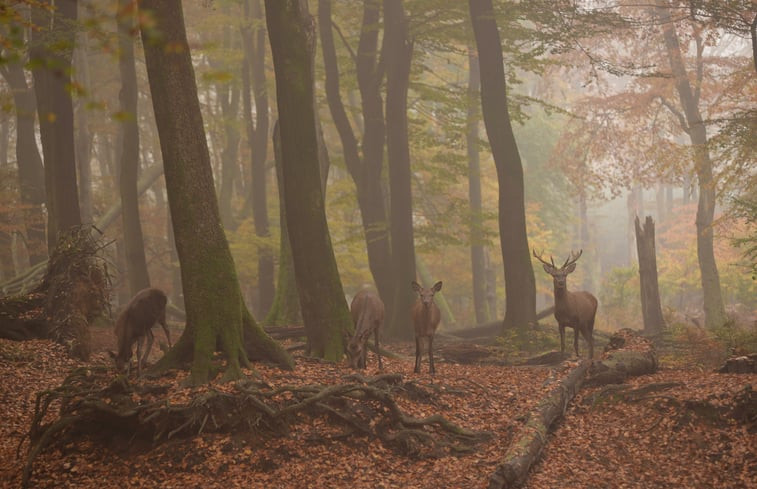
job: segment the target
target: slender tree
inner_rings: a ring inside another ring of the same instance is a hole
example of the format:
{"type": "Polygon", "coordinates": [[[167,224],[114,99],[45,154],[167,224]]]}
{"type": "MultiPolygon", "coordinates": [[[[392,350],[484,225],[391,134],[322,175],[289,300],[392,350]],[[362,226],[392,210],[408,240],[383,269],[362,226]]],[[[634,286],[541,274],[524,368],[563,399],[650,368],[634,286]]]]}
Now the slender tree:
{"type": "Polygon", "coordinates": [[[468,159],[469,198],[471,207],[470,236],[471,245],[472,286],[476,323],[483,324],[489,320],[488,310],[486,302],[486,279],[485,272],[486,260],[483,239],[483,227],[481,183],[479,149],[480,93],[480,75],[478,58],[474,47],[468,47],[468,58],[469,76],[467,92],[467,104],[468,109],[466,125],[466,144],[468,159]]]}
{"type": "Polygon", "coordinates": [[[341,360],[344,353],[344,334],[352,330],[352,323],[339,276],[326,220],[319,162],[319,146],[316,126],[313,59],[315,34],[313,20],[308,12],[306,0],[266,0],[266,17],[276,76],[277,100],[281,138],[282,161],[287,223],[294,263],[294,268],[300,302],[311,355],[333,361],[341,360]]]}
{"type": "Polygon", "coordinates": [[[122,220],[127,274],[130,292],[132,296],[150,284],[146,261],[142,228],[140,219],[137,187],[138,179],[140,144],[137,107],[138,97],[137,77],[135,64],[134,35],[136,26],[137,0],[119,0],[116,16],[119,38],[119,49],[118,56],[121,87],[119,95],[120,105],[121,134],[120,173],[119,183],[122,208],[122,220]]]}
{"type": "Polygon", "coordinates": [[[20,192],[20,199],[25,208],[23,215],[26,232],[26,243],[30,264],[35,265],[47,259],[47,248],[45,239],[45,224],[43,212],[46,197],[45,186],[45,172],[35,136],[36,106],[36,99],[33,88],[28,85],[24,69],[26,57],[23,53],[15,52],[0,47],[0,57],[8,61],[0,64],[0,73],[9,85],[13,98],[14,105],[16,137],[15,153],[18,170],[18,180],[20,192]]]}
{"type": "Polygon", "coordinates": [[[197,88],[184,23],[181,0],[145,0],[141,3],[145,16],[152,16],[152,22],[141,24],[141,28],[148,76],[164,165],[168,199],[182,275],[187,325],[177,344],[158,364],[158,368],[168,367],[192,357],[190,383],[205,383],[212,377],[214,352],[219,346],[227,361],[224,379],[231,380],[241,376],[240,365],[248,365],[248,358],[265,358],[287,367],[293,366],[290,356],[257,325],[244,304],[229,246],[222,229],[210,161],[197,92],[197,88]]]}
{"type": "Polygon", "coordinates": [[[331,114],[342,143],[343,155],[347,169],[356,187],[369,265],[377,289],[385,304],[390,304],[393,299],[391,273],[391,251],[383,188],[380,184],[383,160],[384,124],[380,87],[383,76],[377,63],[380,5],[377,0],[365,0],[363,20],[358,48],[355,59],[361,96],[363,125],[366,129],[363,135],[362,148],[349,119],[340,95],[340,77],[332,26],[331,0],[324,0],[318,3],[319,28],[324,61],[326,95],[331,114]]]}
{"type": "Polygon", "coordinates": [[[390,221],[394,296],[391,319],[387,328],[390,334],[396,337],[408,339],[413,335],[410,325],[410,310],[416,298],[410,283],[416,279],[416,271],[412,214],[412,202],[410,160],[408,134],[407,97],[413,48],[413,43],[409,38],[406,15],[401,0],[384,0],[385,34],[384,38],[387,75],[386,111],[387,141],[387,153],[389,164],[390,200],[390,221]]]}
{"type": "Polygon", "coordinates": [[[77,0],[62,0],[54,3],[50,0],[43,0],[32,8],[32,32],[30,54],[39,121],[44,163],[48,218],[48,247],[55,247],[59,234],[81,224],[79,201],[71,196],[78,196],[74,140],[73,105],[69,88],[71,84],[71,64],[75,40],[75,24],[77,17],[77,0]]]}
{"type": "MultiPolygon", "coordinates": [[[[244,57],[242,68],[243,94],[243,107],[247,138],[251,161],[252,186],[246,200],[245,212],[252,211],[256,236],[264,240],[270,236],[270,230],[267,203],[267,170],[266,165],[269,128],[269,104],[265,68],[266,32],[260,0],[244,0],[244,15],[245,21],[242,30],[244,57]],[[253,119],[251,93],[254,97],[255,119],[253,119]]],[[[269,313],[274,301],[274,263],[272,249],[266,244],[261,244],[258,248],[258,306],[261,314],[269,313]]]]}
{"type": "Polygon", "coordinates": [[[506,304],[504,327],[525,328],[536,322],[535,301],[535,281],[526,232],[523,169],[512,127],[509,114],[501,43],[491,0],[469,0],[468,4],[472,21],[480,65],[481,85],[481,98],[484,121],[498,176],[499,190],[499,228],[505,280],[506,304]]]}
{"type": "MultiPolygon", "coordinates": [[[[713,167],[708,146],[707,129],[699,108],[700,88],[693,89],[685,66],[677,33],[671,17],[669,3],[663,0],[657,0],[656,5],[656,14],[663,28],[664,43],[673,76],[675,80],[675,87],[683,113],[682,120],[685,124],[684,130],[688,134],[693,151],[694,167],[697,177],[699,193],[696,219],[697,237],[697,254],[699,263],[704,300],[705,323],[707,327],[718,327],[725,323],[726,317],[713,245],[713,226],[716,196],[713,175],[713,167]]],[[[697,37],[696,41],[700,46],[704,41],[697,37]]],[[[700,55],[698,62],[702,63],[700,55]]]]}

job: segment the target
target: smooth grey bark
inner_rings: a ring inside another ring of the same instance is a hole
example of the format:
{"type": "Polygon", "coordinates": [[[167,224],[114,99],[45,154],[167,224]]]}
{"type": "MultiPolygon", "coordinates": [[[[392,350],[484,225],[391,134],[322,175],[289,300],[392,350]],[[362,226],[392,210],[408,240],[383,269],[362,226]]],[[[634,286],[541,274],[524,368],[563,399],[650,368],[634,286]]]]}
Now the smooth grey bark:
{"type": "Polygon", "coordinates": [[[138,174],[140,158],[140,141],[138,121],[138,87],[135,63],[134,32],[136,25],[136,0],[119,0],[116,17],[119,37],[119,71],[121,79],[121,89],[119,95],[121,118],[121,143],[119,188],[122,207],[122,217],[125,260],[130,293],[132,297],[139,291],[150,286],[150,282],[144,247],[144,242],[139,210],[138,174]]]}
{"type": "MultiPolygon", "coordinates": [[[[267,204],[267,183],[268,171],[266,167],[268,138],[270,121],[268,95],[265,68],[266,32],[262,8],[259,0],[245,0],[244,5],[245,24],[242,30],[244,57],[242,69],[243,91],[243,106],[248,146],[250,151],[252,184],[246,200],[245,212],[252,211],[256,236],[263,239],[270,238],[270,227],[267,204]],[[253,122],[251,94],[254,98],[255,118],[253,122]]],[[[274,275],[275,275],[273,251],[269,245],[258,246],[258,295],[257,306],[261,314],[269,314],[275,299],[274,275]]]]}
{"type": "Polygon", "coordinates": [[[482,111],[486,129],[497,171],[499,187],[499,228],[504,271],[506,298],[506,308],[503,326],[523,330],[536,323],[536,298],[535,281],[526,232],[524,179],[522,165],[508,112],[504,63],[500,39],[491,0],[468,0],[480,65],[482,111]]]}
{"type": "Polygon", "coordinates": [[[58,236],[73,227],[81,225],[79,202],[74,196],[78,196],[74,139],[73,104],[68,89],[71,83],[70,72],[75,40],[75,24],[77,17],[77,0],[57,0],[52,11],[47,8],[53,6],[51,0],[42,0],[39,5],[32,8],[32,22],[37,28],[32,30],[30,54],[39,121],[45,172],[45,186],[47,195],[48,225],[47,243],[50,250],[57,244],[58,236]]]}
{"type": "Polygon", "coordinates": [[[385,304],[392,300],[390,260],[391,255],[383,191],[380,184],[382,169],[384,129],[381,96],[377,89],[383,76],[377,66],[378,29],[377,25],[380,15],[380,3],[374,0],[364,2],[363,22],[357,53],[355,58],[363,108],[363,128],[371,124],[371,130],[363,134],[363,154],[341,98],[339,70],[332,28],[331,0],[324,0],[318,3],[319,26],[324,63],[326,96],[334,124],[341,139],[345,164],[356,187],[369,265],[378,292],[385,304]]]}
{"type": "Polygon", "coordinates": [[[486,298],[485,252],[483,238],[483,226],[480,157],[479,153],[480,91],[480,71],[478,57],[474,47],[468,46],[469,77],[467,92],[467,109],[466,142],[468,161],[469,196],[471,216],[470,231],[470,245],[472,276],[472,287],[474,308],[476,323],[481,324],[489,321],[489,317],[486,298]]]}
{"type": "MultiPolygon", "coordinates": [[[[89,119],[86,104],[86,100],[82,97],[77,97],[74,109],[75,133],[75,150],[81,219],[85,223],[94,223],[93,208],[93,189],[91,160],[92,148],[92,135],[89,129],[89,119]]],[[[91,92],[90,76],[88,60],[88,36],[86,32],[78,32],[74,55],[74,69],[77,81],[87,93],[91,92]]]]}
{"type": "Polygon", "coordinates": [[[26,246],[30,264],[33,266],[47,260],[47,250],[45,224],[43,209],[46,200],[44,167],[35,136],[36,100],[33,88],[28,86],[23,66],[23,60],[10,59],[8,63],[0,63],[0,73],[11,88],[15,109],[15,117],[16,137],[15,152],[21,201],[24,205],[23,217],[26,234],[26,246]]]}
{"type": "Polygon", "coordinates": [[[266,17],[276,76],[277,100],[280,130],[287,224],[294,263],[296,281],[310,352],[314,356],[331,361],[341,361],[344,353],[345,333],[352,330],[352,322],[339,276],[327,224],[323,197],[315,107],[314,70],[314,24],[305,0],[266,0],[266,17]]]}
{"type": "Polygon", "coordinates": [[[386,329],[391,336],[409,340],[413,335],[410,318],[411,309],[416,297],[410,283],[417,279],[416,272],[412,210],[411,174],[408,135],[407,97],[413,48],[413,42],[409,39],[407,19],[401,0],[384,0],[385,27],[384,46],[387,74],[386,117],[390,196],[390,225],[394,298],[392,302],[390,321],[386,329]]]}
{"type": "MultiPolygon", "coordinates": [[[[656,14],[662,26],[664,42],[675,83],[676,90],[686,123],[684,131],[688,134],[693,152],[693,161],[698,183],[698,204],[696,218],[697,242],[697,253],[704,299],[705,326],[709,328],[719,327],[725,323],[727,318],[723,301],[718,270],[714,254],[713,235],[713,226],[716,196],[716,186],[713,177],[713,165],[709,154],[707,129],[699,108],[700,87],[693,89],[685,66],[678,37],[671,16],[669,2],[658,0],[656,4],[656,14]]],[[[697,63],[703,63],[700,56],[697,63]]],[[[702,73],[699,68],[696,73],[702,73]]]]}

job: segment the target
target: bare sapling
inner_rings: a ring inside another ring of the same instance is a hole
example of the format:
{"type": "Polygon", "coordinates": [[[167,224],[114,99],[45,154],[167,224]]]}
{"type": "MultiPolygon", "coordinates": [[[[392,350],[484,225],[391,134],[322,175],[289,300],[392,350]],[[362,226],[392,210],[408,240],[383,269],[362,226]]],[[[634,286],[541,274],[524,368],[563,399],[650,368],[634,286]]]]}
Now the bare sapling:
{"type": "Polygon", "coordinates": [[[131,300],[117,319],[115,329],[117,339],[118,353],[114,356],[117,369],[122,371],[126,366],[127,374],[133,353],[132,348],[135,342],[137,346],[137,361],[138,375],[141,376],[141,368],[148,358],[154,339],[152,328],[156,323],[161,324],[166,336],[169,348],[172,346],[169,331],[166,324],[166,310],[167,298],[164,292],[156,288],[147,288],[138,292],[131,300]],[[147,338],[147,345],[143,355],[141,352],[143,341],[147,338]]]}
{"type": "Polygon", "coordinates": [[[433,337],[440,322],[441,316],[440,311],[434,300],[434,294],[442,289],[442,281],[436,282],[433,287],[426,289],[413,280],[412,284],[413,290],[418,293],[419,297],[413,306],[411,312],[412,320],[414,325],[416,349],[415,366],[414,373],[420,373],[422,356],[421,343],[425,340],[428,346],[429,370],[431,374],[435,373],[433,350],[433,337]]]}
{"type": "Polygon", "coordinates": [[[373,333],[375,348],[378,357],[378,364],[379,370],[383,369],[379,343],[379,335],[384,321],[385,311],[384,303],[376,293],[366,290],[360,290],[353,299],[350,308],[355,330],[354,334],[348,343],[347,352],[350,368],[366,369],[367,343],[368,339],[373,333]]]}
{"type": "Polygon", "coordinates": [[[574,271],[576,267],[575,263],[582,254],[582,249],[576,255],[571,251],[570,255],[561,268],[556,267],[553,259],[550,255],[550,262],[546,261],[533,250],[533,254],[543,265],[544,270],[553,277],[555,307],[554,308],[554,316],[558,323],[561,342],[561,352],[565,352],[565,328],[569,327],[574,329],[574,348],[577,356],[579,356],[578,340],[579,331],[589,345],[589,358],[593,360],[593,330],[598,303],[594,295],[586,291],[571,292],[567,290],[567,275],[574,271]]]}

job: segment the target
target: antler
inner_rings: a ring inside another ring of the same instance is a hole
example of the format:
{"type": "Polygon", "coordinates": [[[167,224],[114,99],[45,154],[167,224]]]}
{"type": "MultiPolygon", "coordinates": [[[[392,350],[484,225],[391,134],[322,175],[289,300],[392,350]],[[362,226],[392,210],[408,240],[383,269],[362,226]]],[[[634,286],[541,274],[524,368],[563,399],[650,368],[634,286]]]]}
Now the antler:
{"type": "Polygon", "coordinates": [[[556,268],[552,256],[550,256],[550,259],[551,263],[545,261],[541,256],[536,254],[535,249],[533,249],[533,256],[535,257],[544,264],[550,266],[554,268],[556,268]]]}
{"type": "Polygon", "coordinates": [[[576,255],[571,249],[570,255],[566,261],[562,268],[564,268],[573,263],[576,262],[581,255],[582,255],[582,248],[576,255]]]}

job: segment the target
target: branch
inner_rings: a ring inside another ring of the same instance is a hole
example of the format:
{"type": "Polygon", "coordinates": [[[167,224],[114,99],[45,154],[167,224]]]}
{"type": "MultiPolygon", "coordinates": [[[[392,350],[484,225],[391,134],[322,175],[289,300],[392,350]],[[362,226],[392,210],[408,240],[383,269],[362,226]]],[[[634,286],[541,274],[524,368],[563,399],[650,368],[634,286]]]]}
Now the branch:
{"type": "Polygon", "coordinates": [[[658,97],[663,105],[670,110],[672,114],[678,118],[682,130],[688,134],[690,134],[690,128],[684,115],[672,104],[668,100],[661,96],[658,97]]]}

